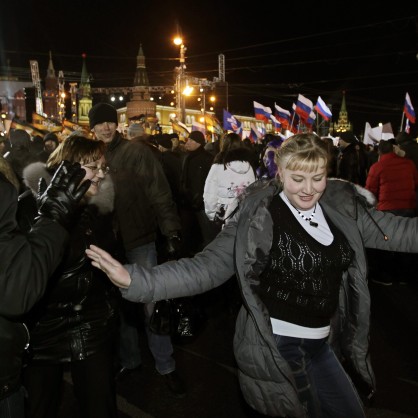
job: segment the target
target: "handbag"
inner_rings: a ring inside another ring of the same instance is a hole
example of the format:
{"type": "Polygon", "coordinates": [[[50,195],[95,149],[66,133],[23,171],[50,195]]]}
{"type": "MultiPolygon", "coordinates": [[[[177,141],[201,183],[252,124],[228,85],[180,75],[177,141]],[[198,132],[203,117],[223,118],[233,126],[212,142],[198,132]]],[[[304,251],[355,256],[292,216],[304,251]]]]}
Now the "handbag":
{"type": "Polygon", "coordinates": [[[196,303],[193,297],[183,297],[179,298],[162,300],[156,302],[153,313],[150,318],[149,328],[152,333],[162,335],[169,335],[175,338],[194,337],[200,332],[206,320],[206,318],[201,308],[196,303]]]}

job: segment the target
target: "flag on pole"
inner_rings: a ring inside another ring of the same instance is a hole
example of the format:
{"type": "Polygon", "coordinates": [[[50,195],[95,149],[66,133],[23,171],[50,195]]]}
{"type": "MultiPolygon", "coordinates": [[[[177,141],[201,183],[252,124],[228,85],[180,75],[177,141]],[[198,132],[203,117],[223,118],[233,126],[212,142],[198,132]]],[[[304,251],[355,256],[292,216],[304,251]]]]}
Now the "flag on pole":
{"type": "Polygon", "coordinates": [[[206,132],[206,128],[205,124],[202,123],[197,121],[193,121],[191,130],[194,131],[199,131],[203,133],[205,136],[206,132]]]}
{"type": "Polygon", "coordinates": [[[47,130],[41,130],[37,128],[28,122],[19,120],[20,119],[13,118],[10,125],[10,129],[21,129],[26,131],[29,135],[34,136],[39,136],[43,138],[48,132],[47,130]]]}
{"type": "Polygon", "coordinates": [[[411,123],[415,123],[416,119],[415,111],[414,110],[410,97],[408,93],[406,93],[404,108],[404,112],[406,117],[411,123]]]}
{"type": "Polygon", "coordinates": [[[32,112],[32,124],[36,129],[49,131],[50,132],[61,132],[63,128],[62,122],[44,116],[35,112],[32,112]]]}
{"type": "Polygon", "coordinates": [[[318,96],[317,102],[315,106],[315,110],[327,121],[331,118],[332,118],[332,114],[330,110],[320,96],[318,96]]]}
{"type": "Polygon", "coordinates": [[[177,132],[180,135],[186,138],[187,138],[190,132],[186,125],[180,121],[179,121],[176,119],[170,119],[170,120],[172,124],[173,131],[177,132]]]}
{"type": "Polygon", "coordinates": [[[253,101],[255,116],[256,119],[261,121],[268,122],[269,122],[272,111],[270,107],[266,107],[259,103],[255,101],[253,101]]]}
{"type": "Polygon", "coordinates": [[[292,105],[291,120],[291,122],[289,126],[289,130],[294,134],[298,133],[300,125],[300,120],[301,120],[300,116],[296,113],[296,105],[294,102],[292,105]]]}
{"type": "Polygon", "coordinates": [[[213,132],[215,132],[219,134],[221,134],[223,133],[223,129],[221,124],[217,118],[215,117],[217,116],[207,113],[204,114],[206,125],[209,125],[213,127],[213,132]]]}
{"type": "Polygon", "coordinates": [[[262,138],[263,137],[261,133],[258,130],[255,124],[254,123],[250,123],[250,132],[249,136],[250,140],[254,143],[258,143],[262,138]]]}
{"type": "Polygon", "coordinates": [[[224,130],[229,130],[235,132],[233,133],[241,134],[242,132],[242,123],[234,116],[225,109],[223,109],[223,124],[224,130]]]}
{"type": "Polygon", "coordinates": [[[305,121],[306,125],[310,127],[311,129],[316,119],[316,115],[314,111],[311,111],[307,120],[305,121]]]}
{"type": "Polygon", "coordinates": [[[410,123],[409,119],[407,119],[405,125],[405,132],[409,134],[410,132],[410,123]]]}
{"type": "Polygon", "coordinates": [[[274,115],[271,115],[270,117],[273,123],[273,125],[275,132],[280,132],[282,127],[282,124],[278,121],[274,115]]]}
{"type": "Polygon", "coordinates": [[[275,116],[277,120],[281,123],[284,129],[288,129],[289,127],[291,117],[291,113],[289,111],[282,108],[276,104],[275,105],[275,116]]]}
{"type": "Polygon", "coordinates": [[[311,112],[313,109],[313,105],[312,101],[303,96],[304,95],[299,94],[298,97],[296,104],[295,111],[300,117],[302,121],[307,121],[311,112]]]}

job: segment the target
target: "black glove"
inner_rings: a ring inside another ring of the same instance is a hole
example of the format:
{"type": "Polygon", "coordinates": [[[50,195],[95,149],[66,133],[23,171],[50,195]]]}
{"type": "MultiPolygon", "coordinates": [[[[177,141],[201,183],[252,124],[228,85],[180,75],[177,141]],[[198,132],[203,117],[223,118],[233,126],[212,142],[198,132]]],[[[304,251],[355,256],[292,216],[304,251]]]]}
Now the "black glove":
{"type": "Polygon", "coordinates": [[[166,251],[168,259],[172,259],[171,260],[179,258],[181,249],[181,239],[179,235],[173,235],[171,236],[166,238],[166,251]]]}
{"type": "Polygon", "coordinates": [[[79,163],[72,164],[67,161],[63,161],[56,171],[48,187],[45,189],[46,184],[44,179],[40,180],[38,192],[38,211],[39,215],[51,218],[65,227],[68,228],[72,220],[72,216],[80,201],[90,186],[91,180],[86,180],[80,185],[86,174],[85,170],[81,168],[79,163]]]}

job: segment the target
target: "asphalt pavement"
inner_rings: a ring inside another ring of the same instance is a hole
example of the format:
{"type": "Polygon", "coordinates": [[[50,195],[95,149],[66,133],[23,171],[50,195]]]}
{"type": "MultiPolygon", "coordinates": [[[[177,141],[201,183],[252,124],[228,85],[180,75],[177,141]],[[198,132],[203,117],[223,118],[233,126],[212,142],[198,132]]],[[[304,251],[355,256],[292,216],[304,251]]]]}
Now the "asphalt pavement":
{"type": "MultiPolygon", "coordinates": [[[[118,406],[121,418],[259,418],[263,416],[250,408],[242,398],[237,379],[236,366],[232,350],[232,344],[237,306],[237,299],[234,295],[234,287],[228,286],[202,296],[201,302],[207,313],[207,320],[201,333],[194,339],[175,343],[175,356],[178,372],[185,382],[187,389],[187,396],[181,399],[173,398],[161,377],[155,371],[152,357],[147,347],[145,333],[140,329],[143,364],[140,370],[134,372],[118,383],[118,406]]],[[[372,301],[371,354],[377,381],[377,392],[372,404],[366,407],[367,418],[418,418],[418,279],[416,272],[411,272],[411,282],[407,285],[394,284],[390,287],[369,282],[372,301]]],[[[72,393],[71,379],[67,374],[61,412],[58,418],[70,418],[78,417],[77,406],[72,393]]]]}

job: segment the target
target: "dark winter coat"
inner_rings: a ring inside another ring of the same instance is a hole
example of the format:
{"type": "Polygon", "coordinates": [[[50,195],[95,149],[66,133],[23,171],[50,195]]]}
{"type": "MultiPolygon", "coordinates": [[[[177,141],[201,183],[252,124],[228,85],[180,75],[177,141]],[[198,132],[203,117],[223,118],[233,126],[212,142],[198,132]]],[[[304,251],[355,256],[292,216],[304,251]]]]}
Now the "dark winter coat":
{"type": "Polygon", "coordinates": [[[0,400],[18,389],[21,384],[20,378],[22,367],[22,362],[25,349],[29,342],[29,336],[27,328],[23,322],[23,315],[29,311],[44,293],[48,280],[57,266],[63,254],[63,249],[68,239],[68,233],[62,226],[50,219],[42,217],[37,220],[29,234],[25,235],[17,230],[16,214],[18,198],[16,188],[0,173],[0,251],[1,255],[0,272],[0,400]]]}
{"type": "Polygon", "coordinates": [[[196,211],[200,211],[204,210],[204,202],[203,197],[205,182],[213,161],[213,156],[201,146],[193,151],[187,151],[183,157],[180,184],[180,206],[186,209],[196,211]]]}
{"type": "Polygon", "coordinates": [[[117,132],[114,138],[108,146],[105,156],[115,188],[115,212],[118,226],[125,249],[129,250],[156,240],[158,226],[165,237],[170,237],[181,229],[180,223],[169,185],[161,165],[147,145],[140,141],[128,141],[117,132]]]}
{"type": "Polygon", "coordinates": [[[366,181],[368,164],[367,159],[367,155],[362,145],[358,143],[351,143],[342,150],[339,157],[337,167],[337,177],[344,179],[359,185],[364,186],[366,181]]]}
{"type": "MultiPolygon", "coordinates": [[[[273,237],[273,221],[268,207],[272,198],[279,198],[280,186],[274,181],[267,183],[257,182],[246,189],[247,195],[240,205],[239,209],[216,238],[201,252],[191,259],[182,259],[175,263],[170,262],[148,269],[135,265],[125,265],[133,281],[127,289],[120,289],[123,297],[131,301],[144,302],[203,293],[222,284],[235,273],[242,293],[243,305],[237,317],[234,341],[234,350],[239,370],[238,374],[241,388],[246,400],[255,410],[270,416],[307,417],[298,398],[297,391],[289,366],[280,354],[273,336],[268,312],[256,292],[260,276],[268,260],[273,237]]],[[[369,387],[375,388],[375,380],[369,357],[370,297],[367,281],[367,267],[365,247],[406,252],[418,252],[418,218],[397,217],[390,213],[378,211],[369,206],[362,194],[373,197],[370,193],[348,182],[329,178],[326,190],[320,200],[324,212],[345,236],[354,252],[354,256],[348,270],[343,273],[338,308],[332,320],[329,340],[338,356],[343,357],[369,387]],[[385,233],[390,239],[384,239],[385,233]]]]}
{"type": "MultiPolygon", "coordinates": [[[[118,324],[118,292],[103,273],[92,266],[84,251],[92,244],[107,248],[116,258],[120,258],[120,253],[112,226],[114,193],[112,182],[109,176],[102,183],[98,195],[86,199],[79,207],[71,228],[69,242],[65,248],[63,259],[53,274],[48,284],[45,294],[29,313],[27,317],[31,337],[30,354],[32,360],[56,363],[82,360],[114,343],[118,324]]],[[[29,166],[24,170],[25,180],[28,186],[35,184],[41,176],[49,182],[49,174],[42,163],[36,163],[29,166]]]]}

